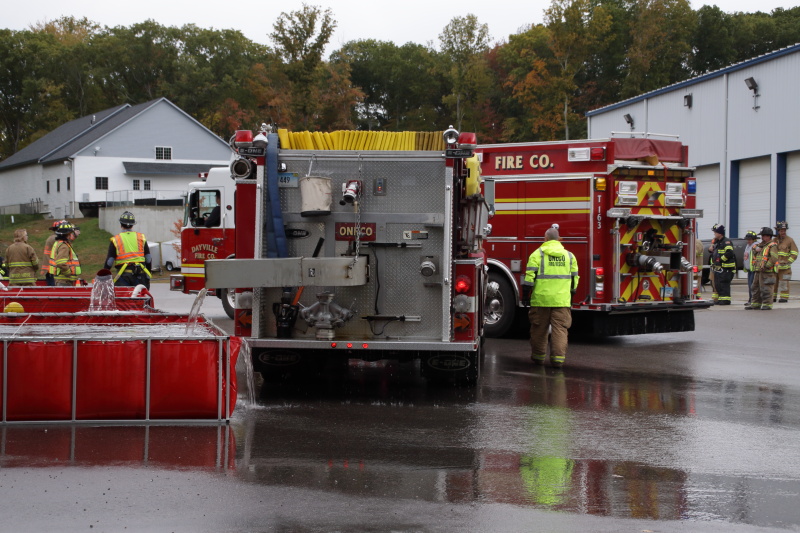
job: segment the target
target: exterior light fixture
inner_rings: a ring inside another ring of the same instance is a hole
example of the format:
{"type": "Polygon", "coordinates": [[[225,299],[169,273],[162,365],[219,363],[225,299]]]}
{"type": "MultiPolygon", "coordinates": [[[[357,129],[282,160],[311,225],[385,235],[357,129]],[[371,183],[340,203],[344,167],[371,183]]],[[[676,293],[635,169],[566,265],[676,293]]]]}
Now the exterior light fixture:
{"type": "Polygon", "coordinates": [[[759,94],[758,90],[759,86],[755,79],[753,77],[749,77],[744,80],[746,85],[749,89],[753,91],[753,109],[756,110],[760,107],[758,104],[758,100],[759,94]]]}
{"type": "Polygon", "coordinates": [[[693,98],[692,94],[685,94],[683,100],[684,104],[682,104],[686,107],[691,108],[693,103],[693,98]]]}

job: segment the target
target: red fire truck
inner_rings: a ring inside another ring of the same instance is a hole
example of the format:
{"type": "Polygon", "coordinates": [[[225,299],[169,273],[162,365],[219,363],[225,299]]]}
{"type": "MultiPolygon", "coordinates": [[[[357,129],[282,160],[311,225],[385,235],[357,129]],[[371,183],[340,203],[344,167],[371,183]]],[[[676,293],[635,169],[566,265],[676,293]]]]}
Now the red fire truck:
{"type": "Polygon", "coordinates": [[[478,146],[486,199],[490,212],[491,233],[484,244],[488,258],[489,286],[485,308],[487,336],[503,336],[524,323],[522,314],[520,285],[530,254],[542,244],[545,231],[557,223],[563,245],[577,257],[581,282],[573,299],[573,326],[570,333],[596,337],[694,330],[694,310],[711,306],[711,301],[700,299],[694,279],[695,219],[703,215],[696,207],[696,181],[688,164],[688,148],[677,140],[637,137],[573,141],[488,145],[478,146]]]}
{"type": "Polygon", "coordinates": [[[373,361],[383,359],[420,360],[422,373],[427,377],[475,383],[479,376],[486,282],[483,241],[488,215],[480,187],[480,173],[474,134],[445,130],[440,149],[423,133],[416,142],[407,134],[396,147],[377,132],[348,132],[340,138],[317,135],[299,150],[288,146],[289,137],[281,130],[281,137],[265,127],[261,133],[237,132],[233,145],[239,157],[230,165],[236,187],[235,258],[204,258],[206,287],[235,289],[235,326],[237,335],[248,338],[254,369],[268,379],[292,373],[307,373],[354,359],[373,361]]]}

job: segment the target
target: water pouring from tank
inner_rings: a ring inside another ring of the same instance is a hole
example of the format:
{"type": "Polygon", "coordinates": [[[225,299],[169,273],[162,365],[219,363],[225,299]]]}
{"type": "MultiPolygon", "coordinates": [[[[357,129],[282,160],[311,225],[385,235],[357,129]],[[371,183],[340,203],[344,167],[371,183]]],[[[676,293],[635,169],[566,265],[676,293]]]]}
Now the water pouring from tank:
{"type": "Polygon", "coordinates": [[[194,332],[195,325],[197,324],[198,318],[199,313],[203,303],[205,297],[208,291],[207,288],[202,288],[198,293],[193,304],[187,320],[186,329],[186,334],[190,334],[194,332]]]}
{"type": "Polygon", "coordinates": [[[90,298],[89,312],[108,311],[117,311],[113,277],[111,271],[107,269],[101,269],[97,274],[93,283],[90,298]]]}

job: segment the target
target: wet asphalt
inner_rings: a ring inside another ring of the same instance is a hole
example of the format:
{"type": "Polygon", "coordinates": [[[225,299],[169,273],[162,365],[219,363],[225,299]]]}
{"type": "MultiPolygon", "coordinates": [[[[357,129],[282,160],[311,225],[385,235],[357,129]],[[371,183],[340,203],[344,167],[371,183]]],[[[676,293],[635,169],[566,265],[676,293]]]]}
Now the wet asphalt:
{"type": "MultiPolygon", "coordinates": [[[[695,332],[624,337],[590,342],[572,341],[564,369],[532,366],[526,338],[487,340],[482,377],[476,389],[429,386],[413,364],[351,362],[340,374],[277,385],[255,380],[251,404],[243,363],[239,365],[239,402],[230,424],[150,426],[26,425],[0,426],[0,532],[45,531],[422,531],[590,531],[594,532],[643,531],[800,531],[800,366],[799,353],[800,286],[792,286],[795,296],[768,312],[743,310],[747,287],[735,281],[732,305],[698,312],[695,332]]],[[[158,308],[187,313],[195,298],[152,288],[158,308]]],[[[218,300],[207,297],[201,312],[221,328],[232,328],[218,300]]]]}

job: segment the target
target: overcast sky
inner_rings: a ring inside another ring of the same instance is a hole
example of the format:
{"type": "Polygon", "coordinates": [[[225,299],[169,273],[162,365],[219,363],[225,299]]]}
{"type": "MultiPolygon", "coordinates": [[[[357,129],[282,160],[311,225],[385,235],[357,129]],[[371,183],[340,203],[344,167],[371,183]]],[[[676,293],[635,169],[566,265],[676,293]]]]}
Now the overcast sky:
{"type": "MultiPolygon", "coordinates": [[[[518,33],[519,27],[543,21],[543,12],[550,4],[550,0],[462,0],[458,2],[438,0],[406,0],[402,2],[392,2],[361,0],[306,0],[306,4],[331,9],[337,24],[328,52],[351,40],[364,39],[386,40],[401,44],[411,41],[420,44],[431,42],[438,48],[438,37],[442,30],[454,17],[475,14],[481,23],[488,24],[492,42],[507,40],[508,35],[518,33]]],[[[33,24],[66,16],[85,17],[104,26],[128,26],[151,18],[164,26],[181,26],[192,22],[201,28],[236,29],[255,42],[271,45],[269,37],[274,20],[282,13],[300,10],[303,4],[301,0],[231,2],[202,0],[191,2],[179,2],[172,0],[129,0],[121,2],[99,2],[95,0],[30,0],[7,3],[0,16],[0,27],[15,30],[27,29],[33,24]]],[[[697,9],[706,3],[716,5],[725,12],[751,12],[757,10],[768,12],[778,7],[790,8],[797,4],[792,0],[761,0],[756,3],[746,0],[721,0],[705,2],[694,0],[691,7],[697,9]]]]}

